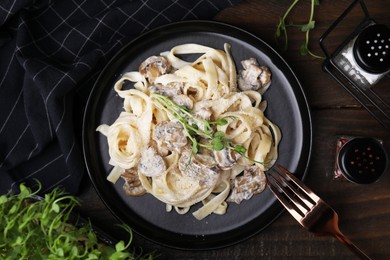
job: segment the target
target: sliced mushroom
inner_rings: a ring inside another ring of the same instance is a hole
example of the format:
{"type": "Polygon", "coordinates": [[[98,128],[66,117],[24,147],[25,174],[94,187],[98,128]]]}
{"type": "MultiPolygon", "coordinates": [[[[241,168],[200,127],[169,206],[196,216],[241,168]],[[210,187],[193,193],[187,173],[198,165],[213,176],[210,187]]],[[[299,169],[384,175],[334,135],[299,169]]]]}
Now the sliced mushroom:
{"type": "Polygon", "coordinates": [[[193,100],[189,97],[185,95],[175,95],[171,97],[172,101],[177,104],[177,105],[187,107],[185,108],[192,109],[194,105],[194,104],[193,100]]]}
{"type": "Polygon", "coordinates": [[[138,170],[139,174],[142,174],[148,177],[153,177],[162,175],[166,170],[166,164],[163,158],[157,152],[154,147],[149,147],[145,149],[144,149],[141,154],[141,158],[138,166],[138,170]]]}
{"type": "Polygon", "coordinates": [[[182,86],[179,84],[170,84],[166,85],[156,84],[149,87],[150,92],[160,94],[169,97],[170,97],[183,94],[182,90],[182,86]]]}
{"type": "Polygon", "coordinates": [[[187,139],[185,131],[183,127],[180,122],[174,121],[166,121],[159,123],[155,126],[153,134],[153,139],[158,143],[165,147],[170,151],[179,150],[187,144],[187,139]]]}
{"type": "Polygon", "coordinates": [[[252,166],[248,167],[244,170],[243,176],[238,176],[234,179],[232,192],[226,201],[233,202],[240,204],[244,200],[249,200],[253,195],[262,192],[265,188],[266,184],[266,180],[265,173],[256,165],[252,166]]]}
{"type": "Polygon", "coordinates": [[[136,170],[132,168],[133,169],[127,169],[121,176],[121,177],[125,182],[123,186],[123,189],[128,196],[140,196],[145,195],[146,191],[142,185],[137,172],[136,170]]]}
{"type": "Polygon", "coordinates": [[[183,94],[182,88],[181,84],[177,83],[171,83],[167,85],[155,84],[157,85],[152,85],[149,90],[153,93],[157,93],[168,97],[175,103],[180,106],[183,106],[189,109],[192,109],[194,104],[193,100],[189,97],[188,96],[183,94]]]}
{"type": "Polygon", "coordinates": [[[231,169],[236,163],[238,158],[236,152],[231,149],[225,148],[223,149],[218,151],[214,151],[214,157],[218,165],[221,169],[226,170],[231,169]]]}
{"type": "Polygon", "coordinates": [[[161,56],[152,56],[148,58],[143,62],[142,62],[139,68],[139,72],[143,75],[148,79],[149,83],[153,83],[156,78],[167,73],[171,70],[171,66],[169,62],[165,57],[161,56]]]}
{"type": "Polygon", "coordinates": [[[246,60],[240,61],[244,69],[239,71],[238,86],[241,91],[254,90],[258,91],[262,94],[267,90],[271,82],[271,73],[267,66],[259,66],[255,58],[251,58],[246,60]]]}
{"type": "Polygon", "coordinates": [[[213,157],[209,155],[196,154],[192,154],[188,149],[182,153],[178,163],[179,169],[181,173],[188,177],[192,178],[198,181],[200,186],[205,187],[213,187],[219,179],[220,175],[220,170],[217,166],[217,164],[213,157]]]}

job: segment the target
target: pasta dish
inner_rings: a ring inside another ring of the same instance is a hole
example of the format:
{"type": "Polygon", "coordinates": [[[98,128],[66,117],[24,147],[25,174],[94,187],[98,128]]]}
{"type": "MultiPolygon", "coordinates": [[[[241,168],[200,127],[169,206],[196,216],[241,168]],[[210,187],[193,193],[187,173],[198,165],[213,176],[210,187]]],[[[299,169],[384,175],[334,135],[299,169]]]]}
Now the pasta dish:
{"type": "Polygon", "coordinates": [[[238,204],[263,191],[266,185],[265,171],[275,163],[278,155],[278,147],[281,137],[280,129],[263,115],[268,103],[261,97],[271,84],[271,73],[267,67],[259,65],[256,59],[250,58],[240,61],[240,67],[238,71],[231,54],[230,45],[226,43],[223,50],[192,43],[175,46],[170,50],[148,58],[141,63],[138,70],[125,73],[115,84],[114,89],[123,100],[123,111],[112,125],[102,124],[96,130],[107,137],[110,159],[109,163],[114,167],[106,179],[114,183],[122,178],[124,192],[130,196],[141,196],[148,193],[166,204],[167,211],[175,210],[180,214],[186,214],[192,206],[199,203],[199,207],[191,214],[199,221],[211,214],[226,214],[228,202],[238,204]],[[193,60],[188,59],[195,56],[193,60]]]}

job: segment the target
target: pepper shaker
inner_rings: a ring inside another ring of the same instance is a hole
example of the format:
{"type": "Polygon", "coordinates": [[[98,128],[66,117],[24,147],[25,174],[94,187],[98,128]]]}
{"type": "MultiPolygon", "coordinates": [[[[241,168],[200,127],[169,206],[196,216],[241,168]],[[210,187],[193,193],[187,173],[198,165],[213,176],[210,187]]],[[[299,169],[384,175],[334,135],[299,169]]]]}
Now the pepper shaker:
{"type": "Polygon", "coordinates": [[[320,38],[320,46],[325,55],[325,59],[323,63],[323,69],[327,73],[357,101],[386,129],[390,131],[390,104],[388,98],[382,94],[387,92],[388,80],[390,80],[390,31],[389,24],[382,24],[378,23],[369,15],[368,10],[363,0],[354,0],[329,27],[320,38]],[[333,36],[341,34],[346,35],[341,39],[334,41],[333,36]]]}
{"type": "Polygon", "coordinates": [[[359,87],[363,89],[368,89],[374,85],[390,71],[390,29],[386,25],[372,23],[367,26],[354,38],[348,43],[344,47],[334,58],[335,63],[343,73],[359,87]]]}

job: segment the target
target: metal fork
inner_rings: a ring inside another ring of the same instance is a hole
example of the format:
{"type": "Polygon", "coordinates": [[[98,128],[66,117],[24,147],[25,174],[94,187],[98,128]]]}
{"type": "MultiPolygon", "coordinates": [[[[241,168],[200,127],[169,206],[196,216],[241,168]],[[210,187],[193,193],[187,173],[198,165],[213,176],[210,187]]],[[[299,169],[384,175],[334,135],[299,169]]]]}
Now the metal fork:
{"type": "Polygon", "coordinates": [[[345,236],[340,232],[338,225],[338,214],[326,203],[304,184],[283,167],[277,164],[279,170],[273,169],[272,173],[267,171],[267,184],[276,197],[296,220],[305,228],[318,235],[329,235],[334,237],[344,244],[355,254],[361,259],[371,259],[357,247],[345,236]]]}

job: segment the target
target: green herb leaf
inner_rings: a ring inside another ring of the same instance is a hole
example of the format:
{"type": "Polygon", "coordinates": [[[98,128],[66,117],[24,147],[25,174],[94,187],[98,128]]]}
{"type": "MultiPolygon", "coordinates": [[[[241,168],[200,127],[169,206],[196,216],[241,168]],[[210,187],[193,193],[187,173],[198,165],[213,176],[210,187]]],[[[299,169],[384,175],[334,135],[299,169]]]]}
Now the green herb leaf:
{"type": "Polygon", "coordinates": [[[227,124],[229,122],[225,119],[227,118],[223,118],[219,119],[216,123],[217,125],[222,126],[227,124]]]}
{"type": "Polygon", "coordinates": [[[246,150],[247,152],[246,148],[241,145],[236,145],[234,148],[235,151],[241,155],[245,154],[246,150]]]}
{"type": "Polygon", "coordinates": [[[192,147],[191,151],[192,149],[192,153],[197,154],[198,152],[198,144],[195,138],[193,141],[192,147]]]}
{"type": "Polygon", "coordinates": [[[3,196],[0,196],[0,205],[1,205],[7,202],[8,200],[8,199],[5,195],[1,195],[3,196]]]}
{"type": "Polygon", "coordinates": [[[214,133],[213,137],[216,138],[224,138],[225,136],[224,132],[220,131],[218,131],[214,133]]]}
{"type": "Polygon", "coordinates": [[[211,124],[215,124],[219,126],[222,126],[228,124],[228,119],[234,120],[237,118],[234,116],[225,116],[227,117],[223,117],[218,120],[214,122],[208,122],[211,124]]]}
{"type": "Polygon", "coordinates": [[[62,248],[58,248],[56,254],[61,257],[65,256],[64,255],[64,250],[62,248]]]}
{"type": "Polygon", "coordinates": [[[218,151],[219,151],[225,148],[225,146],[221,140],[219,139],[214,139],[211,141],[212,147],[212,149],[218,151]]]}
{"type": "Polygon", "coordinates": [[[57,213],[60,211],[60,208],[58,204],[54,203],[52,205],[52,210],[57,213]]]}
{"type": "Polygon", "coordinates": [[[18,236],[15,241],[13,245],[15,247],[19,245],[23,242],[23,238],[20,236],[18,236]]]}
{"type": "Polygon", "coordinates": [[[18,205],[13,205],[9,211],[8,213],[11,214],[15,214],[16,213],[18,209],[18,205]]]}
{"type": "Polygon", "coordinates": [[[121,252],[125,249],[125,245],[123,241],[119,241],[115,246],[115,248],[117,252],[121,252]]]}
{"type": "Polygon", "coordinates": [[[301,55],[306,55],[308,54],[315,58],[321,59],[325,59],[325,57],[319,56],[311,52],[308,47],[309,45],[309,31],[315,28],[315,22],[313,19],[315,6],[319,6],[320,2],[319,0],[311,0],[310,16],[308,21],[306,24],[300,25],[296,25],[295,26],[293,22],[289,22],[287,26],[286,23],[286,19],[289,14],[295,6],[299,1],[300,0],[294,0],[293,2],[288,8],[284,14],[279,20],[275,34],[275,38],[277,39],[282,36],[281,35],[283,31],[284,34],[285,42],[283,50],[287,50],[288,41],[287,32],[287,28],[288,26],[293,27],[299,27],[301,32],[305,32],[305,42],[304,47],[301,47],[300,50],[301,55]]]}
{"type": "Polygon", "coordinates": [[[211,141],[212,149],[218,151],[219,151],[225,148],[226,147],[227,139],[226,141],[224,132],[220,131],[216,131],[218,132],[215,132],[211,141]]]}
{"type": "Polygon", "coordinates": [[[99,259],[97,255],[92,253],[90,253],[89,255],[88,253],[88,258],[86,259],[90,260],[88,259],[92,260],[95,259],[99,259]]]}
{"type": "Polygon", "coordinates": [[[302,32],[306,32],[314,28],[315,26],[315,21],[310,21],[310,22],[301,26],[301,30],[302,32]]]}
{"type": "MultiPolygon", "coordinates": [[[[114,248],[102,244],[97,238],[96,234],[92,231],[90,223],[84,226],[77,227],[68,222],[70,214],[78,202],[76,197],[70,196],[64,196],[64,192],[57,188],[45,195],[44,199],[37,201],[30,196],[36,194],[41,187],[39,182],[39,188],[34,192],[24,185],[20,185],[20,192],[17,196],[12,194],[8,197],[0,196],[0,230],[2,230],[0,238],[0,259],[100,259],[110,259],[115,252],[114,248]]],[[[136,259],[136,256],[124,251],[130,246],[132,236],[130,227],[124,229],[130,233],[130,239],[127,245],[121,244],[117,247],[122,251],[117,259],[136,259]]]]}
{"type": "Polygon", "coordinates": [[[27,198],[31,193],[26,187],[25,185],[21,184],[19,188],[20,188],[20,192],[19,194],[20,198],[27,198]]]}

